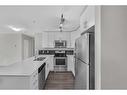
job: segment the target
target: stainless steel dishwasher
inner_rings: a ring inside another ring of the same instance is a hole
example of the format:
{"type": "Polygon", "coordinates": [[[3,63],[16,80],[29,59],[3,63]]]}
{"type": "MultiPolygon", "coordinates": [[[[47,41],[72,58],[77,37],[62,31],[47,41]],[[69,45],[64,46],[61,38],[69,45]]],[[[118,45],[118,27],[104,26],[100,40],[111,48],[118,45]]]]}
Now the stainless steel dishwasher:
{"type": "Polygon", "coordinates": [[[42,64],[38,69],[38,81],[39,79],[38,85],[40,90],[44,88],[45,82],[45,67],[46,63],[42,64]]]}

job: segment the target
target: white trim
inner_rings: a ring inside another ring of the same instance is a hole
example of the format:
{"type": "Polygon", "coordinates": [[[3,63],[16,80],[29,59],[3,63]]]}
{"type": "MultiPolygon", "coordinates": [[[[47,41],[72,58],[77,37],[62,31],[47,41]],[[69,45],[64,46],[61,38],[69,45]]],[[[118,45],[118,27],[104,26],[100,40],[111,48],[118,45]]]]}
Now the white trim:
{"type": "Polygon", "coordinates": [[[95,89],[101,89],[101,6],[95,6],[95,89]]]}
{"type": "MultiPolygon", "coordinates": [[[[88,60],[86,66],[87,66],[86,70],[87,68],[87,85],[86,89],[89,90],[89,72],[90,74],[89,69],[89,64],[88,66],[89,62],[89,58],[88,56],[88,60]]],[[[87,41],[87,45],[89,46],[89,34],[86,34],[87,39],[86,37],[87,41]]],[[[87,55],[89,56],[89,48],[87,48],[88,52],[87,50],[87,55]]]]}

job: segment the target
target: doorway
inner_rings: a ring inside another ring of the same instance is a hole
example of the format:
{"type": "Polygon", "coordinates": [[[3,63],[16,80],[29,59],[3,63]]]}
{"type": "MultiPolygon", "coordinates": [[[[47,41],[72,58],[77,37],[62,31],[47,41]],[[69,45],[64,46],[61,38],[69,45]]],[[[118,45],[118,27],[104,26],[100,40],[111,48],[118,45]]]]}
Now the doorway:
{"type": "Polygon", "coordinates": [[[29,57],[29,40],[24,39],[24,54],[23,52],[24,56],[23,54],[23,59],[25,59],[29,57]]]}

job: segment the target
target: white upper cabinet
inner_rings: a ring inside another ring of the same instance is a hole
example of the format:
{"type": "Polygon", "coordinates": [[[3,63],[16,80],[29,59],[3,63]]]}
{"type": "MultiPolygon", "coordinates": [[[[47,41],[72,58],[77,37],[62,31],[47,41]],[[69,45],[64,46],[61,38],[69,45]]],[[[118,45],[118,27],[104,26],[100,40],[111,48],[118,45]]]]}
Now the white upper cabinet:
{"type": "Polygon", "coordinates": [[[43,48],[48,47],[48,34],[45,32],[41,32],[43,33],[36,33],[35,36],[35,49],[39,49],[43,48]]]}
{"type": "Polygon", "coordinates": [[[47,32],[47,42],[48,46],[47,47],[53,48],[54,40],[57,35],[55,36],[54,32],[47,32]]]}
{"type": "Polygon", "coordinates": [[[71,33],[69,32],[44,32],[40,33],[36,33],[35,36],[35,47],[36,49],[47,48],[47,47],[50,48],[54,48],[54,41],[57,40],[66,40],[67,42],[67,46],[68,48],[71,47],[71,33]]]}
{"type": "Polygon", "coordinates": [[[41,45],[42,42],[42,37],[43,39],[42,34],[43,33],[36,33],[35,36],[35,49],[38,49],[42,47],[42,43],[41,45]]]}
{"type": "Polygon", "coordinates": [[[48,40],[47,44],[48,42],[48,47],[53,48],[54,46],[54,41],[57,40],[66,40],[67,42],[67,47],[70,47],[71,43],[71,33],[69,32],[47,32],[48,36],[48,38],[47,36],[48,40]]]}
{"type": "Polygon", "coordinates": [[[42,43],[38,43],[42,45],[41,46],[40,48],[44,48],[48,46],[48,34],[46,32],[42,32],[41,37],[42,35],[41,42],[42,43]]]}

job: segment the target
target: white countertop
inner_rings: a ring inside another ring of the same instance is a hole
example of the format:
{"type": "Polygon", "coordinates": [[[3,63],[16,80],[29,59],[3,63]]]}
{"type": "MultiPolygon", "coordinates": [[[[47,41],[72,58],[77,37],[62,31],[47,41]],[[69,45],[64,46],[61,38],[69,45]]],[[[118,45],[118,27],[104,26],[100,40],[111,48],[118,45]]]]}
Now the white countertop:
{"type": "Polygon", "coordinates": [[[11,65],[7,66],[0,66],[0,76],[10,75],[13,76],[11,75],[22,76],[28,76],[33,74],[31,73],[34,73],[37,69],[38,71],[38,69],[48,58],[48,56],[41,56],[43,57],[47,57],[42,61],[33,61],[34,59],[34,57],[29,58],[21,62],[15,63],[11,65]]]}

